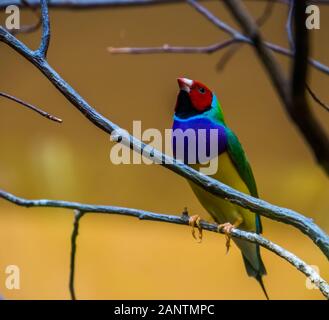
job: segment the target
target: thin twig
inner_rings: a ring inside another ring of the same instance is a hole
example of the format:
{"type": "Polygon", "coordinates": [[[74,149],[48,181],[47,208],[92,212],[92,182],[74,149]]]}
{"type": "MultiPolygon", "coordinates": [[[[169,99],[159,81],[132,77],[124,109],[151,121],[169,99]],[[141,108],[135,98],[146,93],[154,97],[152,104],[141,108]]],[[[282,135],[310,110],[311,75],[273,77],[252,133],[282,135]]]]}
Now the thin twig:
{"type": "Polygon", "coordinates": [[[133,48],[126,47],[120,48],[108,47],[108,52],[115,54],[121,53],[130,54],[143,54],[150,53],[148,54],[163,53],[212,53],[218,50],[225,48],[234,43],[238,42],[235,38],[229,39],[222,42],[213,44],[208,46],[202,46],[198,47],[192,46],[193,47],[182,46],[184,47],[178,46],[171,46],[165,43],[163,46],[157,47],[133,48]]]}
{"type": "MultiPolygon", "coordinates": [[[[310,237],[326,256],[329,260],[329,236],[322,230],[310,219],[292,210],[273,205],[261,199],[255,198],[234,189],[214,179],[203,174],[183,163],[172,158],[149,146],[132,136],[121,136],[120,142],[135,151],[141,153],[146,157],[163,166],[181,176],[195,183],[205,190],[230,202],[246,208],[263,216],[292,225],[310,237]]],[[[34,51],[31,50],[24,44],[5,30],[6,29],[0,27],[0,39],[24,57],[40,70],[49,81],[92,123],[108,134],[113,136],[113,133],[117,133],[121,128],[115,124],[98,112],[89,104],[51,67],[47,61],[34,51]]]]}
{"type": "Polygon", "coordinates": [[[241,42],[237,44],[232,46],[227,49],[221,57],[216,65],[216,69],[219,71],[223,71],[225,67],[227,64],[239,50],[242,46],[241,42]]]}
{"type": "Polygon", "coordinates": [[[288,42],[291,50],[294,52],[295,48],[294,42],[293,27],[294,8],[294,2],[295,1],[291,0],[290,1],[288,9],[288,16],[286,24],[286,30],[288,37],[288,42]]]}
{"type": "Polygon", "coordinates": [[[76,209],[75,211],[74,209],[74,220],[73,229],[71,237],[71,244],[70,265],[69,284],[69,288],[72,300],[76,300],[75,288],[74,287],[75,266],[75,262],[77,245],[76,244],[77,238],[79,231],[79,222],[81,218],[84,214],[84,212],[79,210],[80,209],[76,209]]]}
{"type": "MultiPolygon", "coordinates": [[[[142,220],[149,220],[184,225],[189,225],[189,217],[184,211],[182,215],[171,215],[130,208],[111,206],[95,205],[56,200],[49,200],[45,199],[39,200],[29,200],[21,198],[0,189],[0,197],[19,206],[30,207],[45,207],[69,209],[75,209],[75,214],[74,227],[71,240],[72,247],[71,254],[70,283],[70,290],[72,299],[75,299],[74,284],[74,262],[76,250],[76,239],[78,234],[79,220],[84,213],[115,214],[136,217],[142,220]]],[[[312,268],[294,254],[281,247],[258,234],[237,229],[233,229],[230,236],[255,243],[271,251],[287,261],[309,278],[321,291],[328,300],[329,296],[329,286],[326,281],[319,276],[312,268]]],[[[223,234],[223,230],[218,230],[218,224],[201,220],[202,229],[223,234]]]]}
{"type": "Polygon", "coordinates": [[[315,101],[322,107],[327,111],[329,111],[329,105],[325,103],[322,101],[321,100],[310,87],[307,83],[306,85],[306,88],[308,92],[314,100],[315,101]]]}
{"type": "MultiPolygon", "coordinates": [[[[187,46],[173,46],[166,44],[156,47],[108,47],[108,51],[113,54],[138,54],[145,53],[143,54],[164,53],[198,53],[196,54],[205,53],[213,53],[219,51],[227,46],[222,47],[223,42],[219,42],[208,46],[195,46],[191,47],[187,46]]],[[[276,53],[289,57],[293,57],[294,53],[288,49],[272,43],[264,41],[264,46],[276,53]]],[[[329,74],[329,66],[326,65],[314,59],[310,58],[308,60],[309,64],[316,69],[326,74],[329,74]]],[[[232,44],[235,43],[244,43],[251,44],[251,40],[248,38],[239,38],[237,39],[233,38],[226,41],[233,40],[232,44]]]]}
{"type": "Polygon", "coordinates": [[[44,111],[37,107],[22,100],[18,98],[3,92],[0,92],[0,96],[1,96],[16,102],[23,106],[36,112],[42,116],[50,120],[57,122],[62,123],[62,119],[56,117],[44,111]]]}

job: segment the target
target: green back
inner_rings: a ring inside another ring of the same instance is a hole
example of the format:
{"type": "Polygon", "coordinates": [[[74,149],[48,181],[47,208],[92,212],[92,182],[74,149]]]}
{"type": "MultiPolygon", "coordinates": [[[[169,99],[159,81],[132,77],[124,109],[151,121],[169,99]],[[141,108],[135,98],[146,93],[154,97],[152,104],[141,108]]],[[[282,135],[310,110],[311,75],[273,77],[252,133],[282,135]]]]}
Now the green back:
{"type": "MultiPolygon", "coordinates": [[[[254,197],[258,197],[257,187],[256,184],[251,167],[247,159],[244,151],[239,140],[232,130],[226,127],[227,139],[227,151],[239,174],[249,190],[250,194],[254,197]]],[[[259,215],[256,213],[256,229],[257,233],[262,233],[262,227],[259,215]]]]}

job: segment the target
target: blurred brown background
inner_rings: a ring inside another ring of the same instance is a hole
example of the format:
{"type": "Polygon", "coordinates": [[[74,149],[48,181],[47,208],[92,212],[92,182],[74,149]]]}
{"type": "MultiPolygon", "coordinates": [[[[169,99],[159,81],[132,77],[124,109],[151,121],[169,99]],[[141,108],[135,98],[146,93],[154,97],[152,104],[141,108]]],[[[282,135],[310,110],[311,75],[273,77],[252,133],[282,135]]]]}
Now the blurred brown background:
{"type": "MultiPolygon", "coordinates": [[[[244,45],[220,74],[215,68],[224,51],[208,55],[109,55],[107,46],[150,46],[168,43],[175,45],[208,45],[227,37],[186,4],[158,6],[85,10],[51,10],[52,39],[48,56],[50,63],[69,83],[99,111],[124,128],[131,130],[133,120],[142,120],[143,128],[170,129],[177,89],[176,78],[183,75],[204,82],[216,92],[223,106],[227,121],[238,135],[250,159],[262,198],[275,204],[291,208],[313,218],[324,230],[329,231],[329,196],[328,179],[314,161],[308,148],[297,131],[287,118],[281,104],[252,48],[244,45]]],[[[47,198],[124,206],[177,214],[187,205],[192,214],[200,213],[205,219],[210,219],[198,202],[184,179],[157,165],[113,165],[109,158],[111,143],[106,135],[90,123],[29,63],[5,45],[0,42],[0,90],[20,97],[65,120],[61,125],[49,121],[7,100],[0,99],[0,187],[17,195],[28,198],[47,198]]],[[[189,228],[161,223],[142,221],[127,217],[89,214],[82,219],[78,243],[76,285],[77,297],[81,299],[170,299],[264,299],[263,294],[256,281],[247,277],[239,251],[235,247],[225,256],[225,237],[206,232],[202,244],[194,242],[189,228]]],[[[73,215],[69,210],[20,208],[0,200],[0,293],[7,299],[69,299],[68,284],[70,243],[73,215]],[[21,290],[5,289],[5,267],[11,264],[19,265],[21,272],[21,290]]],[[[269,252],[261,250],[268,272],[264,281],[271,299],[323,299],[319,291],[306,289],[305,277],[286,262],[269,252]]],[[[293,252],[310,264],[319,266],[322,277],[329,279],[328,262],[311,240],[291,227],[263,218],[265,236],[293,252]]],[[[328,64],[329,7],[321,6],[321,30],[311,31],[314,57],[328,64]]],[[[287,46],[285,27],[287,6],[277,4],[272,17],[262,29],[268,40],[287,46]]],[[[311,76],[312,87],[324,101],[329,101],[329,76],[312,69],[311,76]]],[[[216,2],[206,4],[225,21],[233,23],[223,5],[216,2]]],[[[39,42],[40,32],[18,37],[35,49],[39,42]]],[[[313,102],[312,107],[323,125],[328,129],[328,114],[313,102]]],[[[256,17],[262,12],[265,3],[248,3],[248,7],[256,17]]],[[[33,22],[33,15],[27,11],[22,14],[22,23],[33,22]]],[[[288,71],[290,59],[276,56],[288,71]]],[[[4,13],[0,17],[4,24],[4,13]]]]}

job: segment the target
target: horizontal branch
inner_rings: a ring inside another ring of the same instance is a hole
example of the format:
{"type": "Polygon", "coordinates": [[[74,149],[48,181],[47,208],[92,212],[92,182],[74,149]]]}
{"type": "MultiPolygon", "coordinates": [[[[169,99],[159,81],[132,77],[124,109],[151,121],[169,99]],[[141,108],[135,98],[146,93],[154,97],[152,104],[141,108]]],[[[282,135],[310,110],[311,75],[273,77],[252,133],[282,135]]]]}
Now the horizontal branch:
{"type": "MultiPolygon", "coordinates": [[[[251,45],[251,41],[248,37],[244,37],[234,38],[233,38],[207,46],[172,46],[168,44],[165,44],[161,46],[147,47],[108,47],[108,51],[112,54],[146,54],[169,53],[202,54],[210,54],[221,50],[232,44],[237,43],[246,43],[251,45]]],[[[288,57],[293,57],[294,53],[290,50],[273,43],[268,42],[264,42],[265,46],[274,52],[288,57]]],[[[329,74],[329,66],[322,63],[315,59],[309,58],[308,63],[316,69],[326,74],[329,74]]]]}
{"type": "MultiPolygon", "coordinates": [[[[21,198],[0,189],[0,197],[19,206],[28,207],[47,207],[69,209],[75,210],[74,232],[72,234],[72,240],[71,263],[75,260],[74,258],[76,250],[75,246],[78,229],[78,224],[82,214],[89,213],[114,214],[129,216],[138,218],[142,220],[149,220],[184,225],[189,225],[189,217],[185,212],[181,215],[173,215],[158,213],[143,210],[121,207],[113,206],[95,205],[64,201],[43,199],[39,200],[29,200],[21,198]]],[[[230,233],[232,237],[245,240],[249,242],[255,243],[271,251],[287,261],[310,279],[320,290],[325,297],[329,300],[329,286],[327,282],[319,276],[317,272],[294,254],[288,251],[258,234],[234,228],[230,233]]],[[[223,234],[223,231],[218,230],[218,224],[202,220],[200,222],[202,229],[209,231],[223,234]]],[[[71,296],[75,298],[73,285],[74,273],[74,265],[71,265],[70,280],[71,296]]]]}
{"type": "Polygon", "coordinates": [[[172,46],[165,44],[159,47],[142,47],[138,48],[128,47],[117,48],[113,47],[108,47],[108,51],[113,54],[139,54],[170,53],[212,53],[221,49],[223,49],[232,44],[238,42],[235,38],[229,39],[222,42],[217,43],[207,46],[197,46],[199,47],[193,46],[190,47],[186,46],[172,46]]]}
{"type": "Polygon", "coordinates": [[[44,111],[37,107],[22,100],[18,98],[3,92],[0,92],[0,96],[4,97],[17,103],[31,110],[36,112],[42,116],[50,120],[57,122],[62,123],[62,119],[56,117],[44,111]]]}

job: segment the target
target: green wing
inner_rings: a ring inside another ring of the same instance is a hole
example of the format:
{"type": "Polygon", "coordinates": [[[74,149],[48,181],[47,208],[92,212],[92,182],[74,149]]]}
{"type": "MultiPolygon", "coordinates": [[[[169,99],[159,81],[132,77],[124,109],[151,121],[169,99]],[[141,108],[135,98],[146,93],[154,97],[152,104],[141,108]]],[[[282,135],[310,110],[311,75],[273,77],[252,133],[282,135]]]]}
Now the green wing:
{"type": "MultiPolygon", "coordinates": [[[[236,135],[230,129],[226,127],[226,130],[228,142],[228,153],[238,172],[240,176],[246,185],[249,190],[250,194],[254,197],[258,197],[257,187],[256,184],[251,167],[247,159],[244,151],[241,144],[238,139],[236,135]]],[[[262,233],[262,227],[260,218],[258,214],[256,214],[256,227],[257,233],[262,233]]]]}

